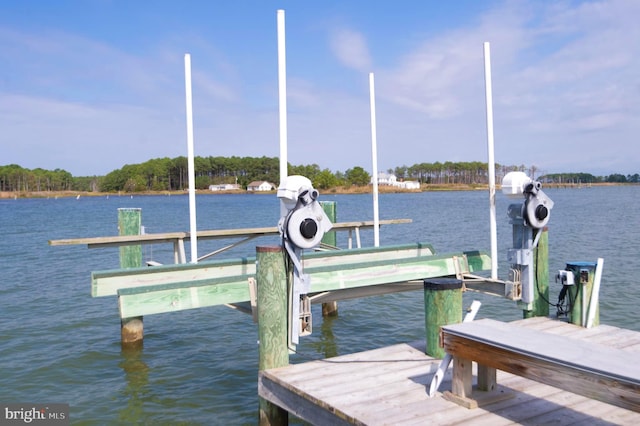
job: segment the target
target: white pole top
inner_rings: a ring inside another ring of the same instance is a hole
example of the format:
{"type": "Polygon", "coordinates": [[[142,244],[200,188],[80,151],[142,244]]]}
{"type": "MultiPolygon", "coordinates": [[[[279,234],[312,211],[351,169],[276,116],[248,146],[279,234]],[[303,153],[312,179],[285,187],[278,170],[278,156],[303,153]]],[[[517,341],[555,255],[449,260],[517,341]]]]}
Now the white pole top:
{"type": "Polygon", "coordinates": [[[287,115],[286,75],[286,56],[285,33],[285,10],[277,10],[277,29],[278,63],[278,76],[279,98],[279,119],[280,141],[280,184],[282,184],[287,176],[288,154],[287,115]]]}
{"type": "Polygon", "coordinates": [[[498,279],[497,229],[496,220],[495,189],[495,170],[494,147],[493,121],[492,100],[491,70],[490,57],[490,47],[489,42],[484,42],[484,49],[485,88],[486,100],[486,117],[487,129],[488,161],[489,192],[490,214],[490,227],[491,249],[491,279],[498,279]]]}
{"type": "Polygon", "coordinates": [[[197,243],[196,209],[195,196],[194,144],[193,127],[192,96],[191,71],[191,63],[190,54],[186,53],[184,58],[185,70],[186,115],[187,127],[188,163],[189,197],[190,233],[191,263],[197,263],[198,256],[197,243]]]}

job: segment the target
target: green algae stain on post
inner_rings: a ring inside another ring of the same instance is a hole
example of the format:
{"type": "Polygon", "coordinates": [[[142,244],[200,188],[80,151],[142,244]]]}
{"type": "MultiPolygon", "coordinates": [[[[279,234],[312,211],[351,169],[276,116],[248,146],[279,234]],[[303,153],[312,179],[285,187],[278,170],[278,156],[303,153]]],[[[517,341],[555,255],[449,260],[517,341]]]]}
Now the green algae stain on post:
{"type": "MultiPolygon", "coordinates": [[[[332,223],[336,223],[337,219],[336,208],[336,201],[320,201],[319,203],[323,209],[323,210],[331,222],[332,223]]],[[[325,244],[337,247],[337,239],[335,231],[330,231],[325,233],[321,241],[325,244]]]]}
{"type": "MultiPolygon", "coordinates": [[[[124,318],[121,319],[121,344],[129,347],[141,345],[143,341],[143,317],[124,318]]],[[[118,208],[118,223],[119,235],[139,235],[141,230],[141,208],[118,208]]],[[[142,250],[141,245],[120,246],[120,266],[122,269],[133,268],[142,266],[142,250]]]]}
{"type": "Polygon", "coordinates": [[[440,347],[439,336],[441,326],[450,324],[454,324],[462,322],[462,289],[463,283],[461,280],[449,278],[434,278],[425,280],[424,281],[425,318],[426,332],[426,353],[435,358],[442,358],[446,355],[444,349],[440,347]]]}
{"type": "Polygon", "coordinates": [[[534,299],[531,305],[532,310],[523,309],[523,319],[540,316],[543,317],[548,317],[550,312],[549,307],[549,271],[548,260],[549,256],[548,235],[548,228],[547,227],[537,230],[540,234],[539,242],[534,249],[534,299]]]}
{"type": "MultiPolygon", "coordinates": [[[[120,236],[131,235],[139,235],[141,228],[141,208],[118,208],[118,228],[120,236]]],[[[141,267],[142,265],[142,250],[141,245],[129,245],[120,247],[120,267],[124,269],[126,268],[141,267]]]]}

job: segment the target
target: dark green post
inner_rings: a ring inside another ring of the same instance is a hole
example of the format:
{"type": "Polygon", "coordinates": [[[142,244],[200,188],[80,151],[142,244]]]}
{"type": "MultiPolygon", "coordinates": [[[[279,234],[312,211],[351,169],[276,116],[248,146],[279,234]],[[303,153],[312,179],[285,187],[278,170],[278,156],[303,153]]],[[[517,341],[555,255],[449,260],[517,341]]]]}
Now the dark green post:
{"type": "MultiPolygon", "coordinates": [[[[141,227],[141,208],[118,208],[118,225],[119,235],[123,236],[128,235],[140,235],[141,227]]],[[[128,245],[120,247],[120,267],[123,268],[142,267],[142,250],[141,245],[128,245]]]]}
{"type": "MultiPolygon", "coordinates": [[[[121,318],[121,341],[122,345],[131,346],[141,345],[143,341],[143,316],[138,317],[126,318],[121,318]]],[[[119,235],[139,235],[141,230],[141,208],[118,208],[118,223],[119,235]]],[[[125,268],[142,267],[142,250],[141,245],[120,246],[120,268],[125,268]]]]}
{"type": "MultiPolygon", "coordinates": [[[[325,213],[331,222],[335,223],[337,219],[336,208],[336,201],[320,201],[320,205],[321,205],[325,213]]],[[[321,241],[325,244],[335,247],[337,247],[337,239],[335,231],[328,231],[323,237],[321,241]]]]}
{"type": "MultiPolygon", "coordinates": [[[[256,251],[256,274],[259,348],[259,371],[285,366],[289,364],[287,316],[288,318],[287,297],[287,276],[285,268],[285,259],[281,246],[257,246],[256,251]]],[[[259,425],[288,425],[288,412],[278,406],[260,398],[259,403],[259,425]]]]}
{"type": "MultiPolygon", "coordinates": [[[[568,296],[573,303],[570,317],[571,323],[586,327],[587,317],[589,309],[589,305],[592,299],[593,287],[597,263],[591,262],[571,262],[566,265],[566,269],[573,272],[575,285],[570,286],[568,296]]],[[[599,307],[595,305],[594,309],[596,309],[593,323],[593,327],[599,325],[599,307]]]]}
{"type": "Polygon", "coordinates": [[[539,316],[545,317],[549,316],[549,278],[548,255],[548,228],[544,227],[542,230],[538,230],[541,234],[536,248],[534,248],[534,285],[536,286],[534,290],[534,300],[532,304],[533,310],[523,310],[523,318],[527,318],[539,316]]]}
{"type": "MultiPolygon", "coordinates": [[[[337,217],[336,201],[321,201],[320,203],[326,215],[332,223],[336,223],[337,217]]],[[[338,308],[337,301],[328,302],[322,303],[322,317],[333,316],[338,316],[338,308]]],[[[337,239],[335,231],[329,231],[322,237],[322,243],[329,245],[333,247],[337,247],[337,239]]]]}
{"type": "Polygon", "coordinates": [[[463,283],[460,279],[444,278],[424,279],[425,318],[426,332],[426,353],[435,358],[442,358],[446,355],[444,349],[440,347],[439,337],[441,326],[445,325],[458,323],[462,322],[462,287],[463,283]]]}

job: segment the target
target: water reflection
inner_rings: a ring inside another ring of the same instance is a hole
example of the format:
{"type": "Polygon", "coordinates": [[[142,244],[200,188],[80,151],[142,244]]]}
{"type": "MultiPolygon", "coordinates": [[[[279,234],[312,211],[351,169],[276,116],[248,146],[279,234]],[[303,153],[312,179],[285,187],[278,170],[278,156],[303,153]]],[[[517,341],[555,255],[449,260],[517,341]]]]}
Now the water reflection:
{"type": "Polygon", "coordinates": [[[317,354],[322,354],[323,358],[328,358],[338,356],[339,352],[337,343],[333,333],[333,322],[339,318],[335,315],[330,316],[324,316],[321,323],[319,339],[313,342],[312,346],[317,354]]]}
{"type": "Polygon", "coordinates": [[[131,424],[145,418],[144,411],[144,403],[145,397],[148,392],[149,374],[149,368],[143,360],[143,354],[142,345],[127,346],[123,345],[121,353],[122,358],[119,366],[124,371],[127,384],[123,392],[127,400],[127,405],[120,410],[118,416],[119,421],[131,424]]]}

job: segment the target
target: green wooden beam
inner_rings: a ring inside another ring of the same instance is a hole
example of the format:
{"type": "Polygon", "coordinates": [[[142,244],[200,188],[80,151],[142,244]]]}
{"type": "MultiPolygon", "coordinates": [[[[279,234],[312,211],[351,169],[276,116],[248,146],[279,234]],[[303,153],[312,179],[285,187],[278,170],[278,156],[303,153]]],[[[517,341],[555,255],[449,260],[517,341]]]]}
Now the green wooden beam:
{"type": "Polygon", "coordinates": [[[305,265],[304,272],[310,275],[312,292],[330,291],[357,287],[417,280],[427,278],[455,275],[460,268],[456,266],[456,261],[465,263],[463,253],[455,255],[433,256],[402,259],[394,259],[336,265],[329,263],[319,266],[305,265]]]}
{"type": "Polygon", "coordinates": [[[242,275],[238,276],[204,280],[134,288],[125,288],[118,290],[120,314],[121,318],[170,312],[241,302],[250,300],[249,280],[254,275],[242,275]]]}
{"type": "MultiPolygon", "coordinates": [[[[472,272],[478,269],[469,270],[470,264],[490,269],[491,263],[487,255],[476,252],[471,253],[472,263],[464,253],[440,256],[414,255],[419,250],[424,252],[423,247],[411,246],[404,246],[412,256],[405,258],[399,257],[399,247],[385,249],[392,255],[386,260],[379,258],[378,250],[362,249],[370,253],[365,256],[359,249],[349,255],[345,249],[339,257],[333,252],[317,253],[305,258],[305,272],[311,276],[311,294],[340,290],[363,288],[378,285],[398,283],[398,291],[406,291],[406,281],[455,275],[459,272],[472,272]]],[[[191,274],[179,276],[184,279],[170,282],[164,277],[161,283],[150,284],[151,280],[146,281],[146,285],[121,287],[118,291],[121,316],[145,315],[226,304],[245,302],[250,300],[249,279],[255,276],[255,272],[190,280],[187,276],[195,276],[198,269],[191,265],[173,265],[171,270],[188,270],[191,274]]],[[[139,273],[161,268],[161,266],[139,270],[133,280],[138,283],[145,282],[140,278],[154,274],[139,273]]],[[[222,268],[225,273],[232,271],[235,265],[231,262],[228,269],[222,268]]],[[[118,279],[125,280],[128,276],[117,271],[118,279]]],[[[218,261],[217,268],[207,268],[211,272],[222,267],[218,261]]]]}
{"type": "MultiPolygon", "coordinates": [[[[239,259],[207,261],[196,264],[177,264],[148,267],[101,271],[92,272],[92,297],[115,296],[120,289],[188,281],[195,281],[247,274],[255,274],[255,257],[248,257],[239,259]]],[[[327,263],[333,266],[346,265],[358,262],[412,258],[422,258],[433,255],[436,251],[428,244],[417,243],[415,244],[401,245],[321,252],[308,252],[304,254],[304,261],[306,265],[311,267],[327,263]]]]}
{"type": "Polygon", "coordinates": [[[91,277],[92,286],[91,291],[92,297],[113,296],[117,295],[119,289],[142,287],[181,282],[200,281],[210,279],[238,276],[248,274],[255,275],[255,257],[247,257],[238,259],[204,262],[196,264],[178,264],[136,268],[92,272],[91,277]]]}

